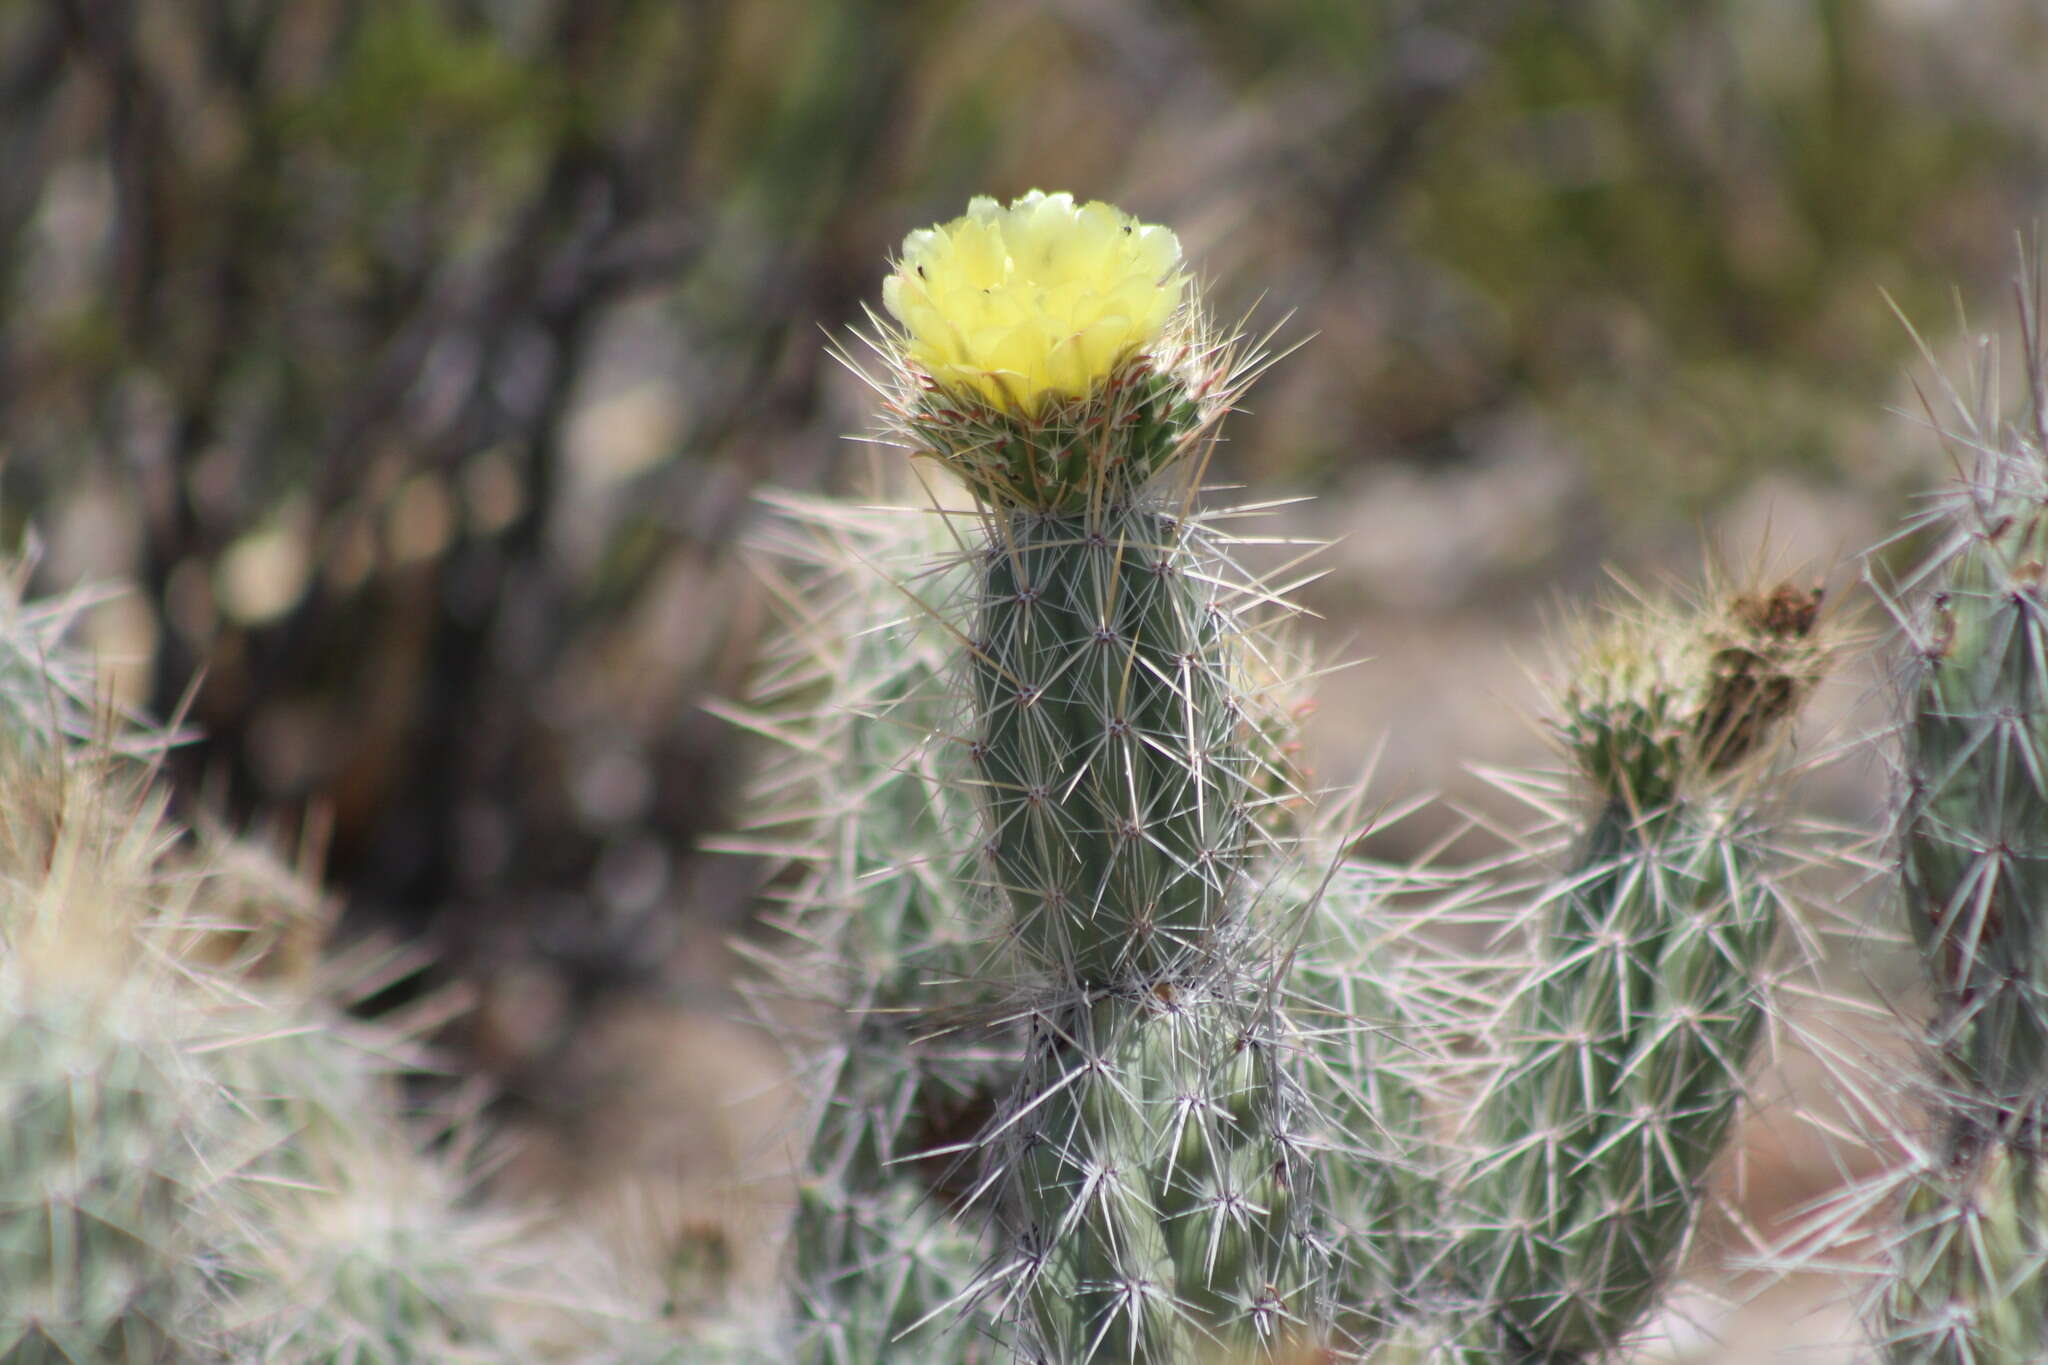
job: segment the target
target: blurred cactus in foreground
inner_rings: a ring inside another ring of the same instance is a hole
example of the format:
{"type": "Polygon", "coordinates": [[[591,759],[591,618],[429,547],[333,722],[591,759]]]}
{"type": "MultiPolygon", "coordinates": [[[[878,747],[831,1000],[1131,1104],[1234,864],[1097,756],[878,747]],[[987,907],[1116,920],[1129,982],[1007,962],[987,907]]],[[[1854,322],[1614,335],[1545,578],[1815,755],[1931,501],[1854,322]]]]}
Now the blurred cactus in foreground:
{"type": "MultiPolygon", "coordinates": [[[[168,737],[111,715],[97,697],[92,672],[60,638],[73,604],[24,604],[9,577],[0,597],[0,1106],[0,1360],[10,1365],[166,1365],[230,1361],[306,1365],[583,1360],[633,1320],[625,1311],[602,1323],[583,1311],[570,1264],[514,1243],[515,1220],[476,1208],[460,1158],[432,1154],[401,1113],[388,1070],[422,1062],[407,1035],[387,1025],[343,1022],[330,1000],[337,989],[306,939],[325,927],[319,895],[267,853],[214,832],[191,839],[169,821],[154,762],[168,737]]],[[[653,1363],[666,1356],[646,1350],[617,1359],[653,1363]]]]}
{"type": "Polygon", "coordinates": [[[216,1100],[188,1060],[163,1039],[164,1018],[144,987],[116,985],[110,995],[79,997],[28,981],[11,965],[0,978],[0,1197],[0,1358],[26,1365],[84,1360],[149,1361],[181,1357],[179,1338],[203,1304],[203,1271],[184,1211],[206,1178],[201,1131],[216,1100]]]}

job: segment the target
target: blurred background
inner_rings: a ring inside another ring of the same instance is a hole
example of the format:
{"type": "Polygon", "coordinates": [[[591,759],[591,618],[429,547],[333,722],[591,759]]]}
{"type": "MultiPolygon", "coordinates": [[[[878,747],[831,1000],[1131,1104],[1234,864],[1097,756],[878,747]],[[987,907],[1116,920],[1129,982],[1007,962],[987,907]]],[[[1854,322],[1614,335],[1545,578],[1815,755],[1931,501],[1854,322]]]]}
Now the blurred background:
{"type": "MultiPolygon", "coordinates": [[[[88,626],[125,699],[195,729],[172,763],[186,805],[313,847],[349,931],[423,940],[478,1003],[449,1044],[531,1134],[521,1178],[555,1190],[602,1178],[571,1157],[603,1131],[613,1160],[709,1181],[756,1132],[721,1097],[758,1091],[777,1057],[735,1021],[728,938],[747,932],[756,872],[699,844],[731,824],[747,746],[699,702],[742,693],[771,614],[743,553],[759,485],[847,489],[870,463],[866,393],[824,353],[860,321],[904,232],[958,214],[971,194],[1070,189],[1176,227],[1219,312],[1301,342],[1233,423],[1220,469],[1258,500],[1309,495],[1276,529],[1339,541],[1305,596],[1328,654],[1371,660],[1326,682],[1312,752],[1333,782],[1378,751],[1380,791],[1486,802],[1464,765],[1540,755],[1526,682],[1558,604],[1602,589],[1609,564],[1642,581],[1697,580],[1703,545],[1739,577],[1757,563],[1831,579],[1944,472],[1939,444],[1889,408],[1915,409],[1907,315],[1942,355],[2005,323],[2018,243],[2048,207],[2048,15],[2036,0],[1300,0],[0,0],[0,534],[9,553],[36,547],[43,587],[115,586],[88,626]]],[[[1443,833],[1428,817],[1386,833],[1380,851],[1399,855],[1443,833]]]]}

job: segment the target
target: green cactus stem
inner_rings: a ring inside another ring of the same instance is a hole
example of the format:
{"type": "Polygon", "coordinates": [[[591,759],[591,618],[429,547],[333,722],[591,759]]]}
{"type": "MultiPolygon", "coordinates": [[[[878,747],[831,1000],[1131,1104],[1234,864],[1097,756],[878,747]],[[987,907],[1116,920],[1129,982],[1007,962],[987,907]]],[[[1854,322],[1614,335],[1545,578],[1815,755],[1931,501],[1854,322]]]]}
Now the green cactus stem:
{"type": "Polygon", "coordinates": [[[1247,626],[1276,596],[1242,581],[1219,534],[1192,507],[1215,428],[1248,376],[1188,299],[1173,236],[1107,208],[1033,193],[1006,207],[978,199],[962,220],[910,236],[883,298],[904,329],[883,338],[893,439],[964,481],[977,503],[957,677],[966,697],[959,731],[981,820],[981,878],[1008,909],[1011,964],[1029,1034],[1021,1077],[980,1141],[1002,1243],[985,1276],[989,1299],[1004,1306],[1023,1358],[1055,1365],[1097,1361],[1147,1365],[1282,1352],[1323,1332],[1323,1252],[1311,1229],[1315,1183],[1299,1117],[1305,1094],[1290,1073],[1295,1042],[1268,971],[1277,970],[1250,873],[1281,755],[1257,751],[1247,626]]]}
{"type": "Polygon", "coordinates": [[[1953,1102],[1977,1108],[1972,1121],[1994,1132],[2037,1112],[2048,1093],[2048,796],[2048,604],[2042,588],[2048,560],[2048,505],[2037,495],[1997,497],[1953,563],[1935,600],[1906,732],[1906,801],[1902,833],[1904,887],[1910,927],[1932,974],[1940,1006],[1939,1043],[1953,1102]]]}
{"type": "Polygon", "coordinates": [[[1312,1334],[1320,1265],[1301,1204],[1317,1197],[1309,1154],[1297,1135],[1301,1097],[1286,1070],[1287,1048],[1255,982],[1219,975],[1109,993],[1044,1011],[1033,1019],[1034,1047],[1000,1146],[1021,1293],[1027,1306],[1026,1349],[1046,1361],[1172,1361],[1257,1358],[1312,1334]]]}
{"type": "Polygon", "coordinates": [[[1240,737],[1231,660],[1235,630],[1228,602],[1216,589],[1215,556],[1179,518],[1157,507],[1113,506],[1078,516],[1021,511],[998,517],[987,549],[972,660],[975,714],[981,729],[970,744],[990,828],[987,848],[996,878],[1013,906],[1018,940],[1035,963],[1089,986],[1158,976],[1198,953],[1241,897],[1257,771],[1240,737]]]}
{"type": "Polygon", "coordinates": [[[1398,940],[1381,905],[1394,897],[1429,897],[1433,914],[1449,915],[1458,890],[1437,885],[1415,869],[1380,868],[1325,853],[1329,876],[1310,878],[1311,859],[1279,893],[1297,905],[1309,928],[1295,956],[1286,994],[1302,1036],[1303,1068],[1326,1207],[1327,1235],[1334,1255],[1335,1340],[1357,1349],[1391,1340],[1433,1314],[1438,1269],[1450,1243],[1443,1217],[1447,1153],[1431,1131],[1458,1065],[1444,1050],[1462,1027],[1452,1006],[1456,986],[1398,940]]]}
{"type": "Polygon", "coordinates": [[[2048,1359],[2048,1175],[2038,1157],[1994,1144],[1956,1163],[1941,1163],[1921,1172],[1902,1203],[1902,1237],[1893,1254],[1893,1276],[1883,1304],[1887,1359],[1894,1365],[1991,1365],[2048,1359]]]}
{"type": "Polygon", "coordinates": [[[1903,911],[1932,983],[1936,1011],[1926,1040],[1934,1071],[1929,1102],[1937,1130],[1931,1154],[1912,1180],[1879,1327],[1894,1365],[1971,1365],[2048,1358],[2048,1263],[2042,1235],[2044,1127],[2048,1127],[2048,581],[2048,345],[2043,342],[2039,268],[2019,294],[2031,408],[2020,423],[1959,401],[1963,442],[1977,453],[1973,470],[1929,515],[1937,547],[1913,578],[1929,589],[1906,618],[1912,647],[1901,771],[1904,794],[1898,828],[1903,911]]]}
{"type": "Polygon", "coordinates": [[[1503,1361],[1568,1362],[1600,1357],[1625,1341],[1655,1298],[1697,1217],[1702,1183],[1731,1126],[1765,1010],[1757,989],[1783,910],[1745,784],[1734,781],[1810,689],[1822,662],[1811,635],[1817,598],[1783,588],[1767,597],[1740,596],[1723,612],[1692,623],[1625,623],[1594,646],[1566,703],[1565,737],[1597,804],[1570,871],[1542,906],[1536,965],[1507,1012],[1502,1038],[1507,1060],[1473,1114],[1457,1255],[1461,1288],[1495,1325],[1488,1349],[1503,1361]]]}

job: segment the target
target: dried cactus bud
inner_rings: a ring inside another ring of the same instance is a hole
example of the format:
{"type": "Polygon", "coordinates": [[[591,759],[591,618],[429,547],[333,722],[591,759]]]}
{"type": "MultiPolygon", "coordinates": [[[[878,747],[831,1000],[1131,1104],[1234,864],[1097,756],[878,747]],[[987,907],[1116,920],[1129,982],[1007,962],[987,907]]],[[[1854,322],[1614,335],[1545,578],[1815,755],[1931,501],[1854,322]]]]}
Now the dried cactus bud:
{"type": "Polygon", "coordinates": [[[1602,795],[1640,809],[1659,808],[1675,796],[1698,710],[1704,669],[1697,636],[1656,615],[1616,617],[1582,649],[1579,668],[1562,699],[1561,733],[1579,769],[1602,795]]]}
{"type": "Polygon", "coordinates": [[[1822,588],[1800,589],[1786,582],[1766,593],[1739,593],[1729,600],[1721,620],[1708,626],[1709,672],[1705,695],[1693,725],[1692,744],[1700,762],[1710,774],[1729,773],[1766,750],[1809,695],[1826,667],[1826,647],[1817,633],[1822,588]]]}
{"type": "Polygon", "coordinates": [[[1731,775],[1765,753],[1824,673],[1829,650],[1817,628],[1821,591],[1782,584],[1767,592],[1734,593],[1717,612],[1688,614],[1657,606],[1616,618],[1590,637],[1562,701],[1561,732],[1581,771],[1603,795],[1639,810],[1653,810],[1678,796],[1682,789],[1731,775]]]}

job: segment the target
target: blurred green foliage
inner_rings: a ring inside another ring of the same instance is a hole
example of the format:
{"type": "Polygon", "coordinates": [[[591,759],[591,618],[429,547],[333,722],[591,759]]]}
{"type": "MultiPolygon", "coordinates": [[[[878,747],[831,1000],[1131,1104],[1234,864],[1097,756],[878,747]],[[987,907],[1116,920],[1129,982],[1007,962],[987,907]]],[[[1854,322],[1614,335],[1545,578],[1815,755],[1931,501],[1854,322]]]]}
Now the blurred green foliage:
{"type": "Polygon", "coordinates": [[[956,213],[970,193],[1072,188],[1176,225],[1221,297],[1322,339],[1279,370],[1228,456],[1234,474],[1328,484],[1373,461],[1470,459],[1499,415],[1534,416],[1580,457],[1610,520],[1690,517],[1767,469],[1855,473],[1859,427],[1888,395],[1903,343],[1878,289],[1927,317],[1938,281],[1984,290],[2047,182],[2037,86],[2048,23],[2026,0],[1961,8],[1858,0],[1699,0],[1659,7],[1590,0],[1018,4],[996,0],[14,0],[0,9],[0,516],[52,539],[49,572],[133,579],[142,607],[124,640],[149,658],[144,700],[169,713],[187,696],[208,739],[183,761],[242,807],[320,805],[334,814],[333,872],[358,903],[482,952],[545,952],[593,982],[679,951],[678,910],[740,906],[684,849],[722,816],[729,739],[693,703],[746,671],[760,606],[731,552],[754,484],[830,481],[863,406],[820,360],[819,336],[855,321],[903,231],[956,213]]]}

